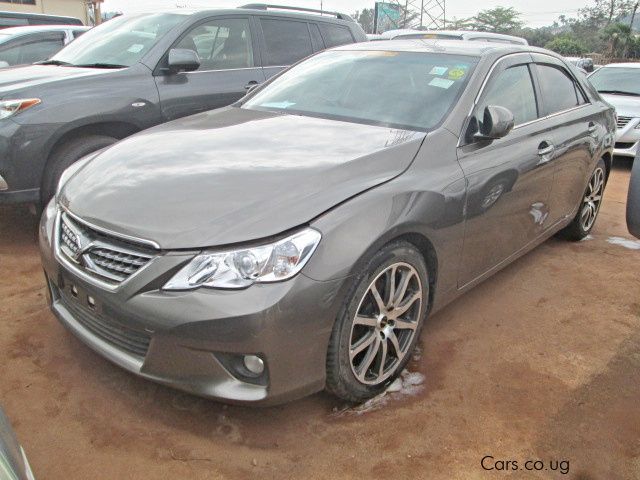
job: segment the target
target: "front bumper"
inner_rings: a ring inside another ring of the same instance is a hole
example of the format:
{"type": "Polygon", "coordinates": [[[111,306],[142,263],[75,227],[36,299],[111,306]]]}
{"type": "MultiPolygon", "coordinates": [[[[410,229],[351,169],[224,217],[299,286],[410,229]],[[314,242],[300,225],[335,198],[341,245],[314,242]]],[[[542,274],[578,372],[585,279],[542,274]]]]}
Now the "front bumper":
{"type": "Polygon", "coordinates": [[[636,128],[640,125],[640,118],[631,118],[628,123],[623,126],[625,127],[617,129],[615,144],[613,152],[614,156],[635,157],[640,143],[640,128],[636,128]]]}
{"type": "Polygon", "coordinates": [[[318,282],[301,274],[287,282],[255,285],[247,289],[230,291],[203,289],[185,292],[164,292],[159,288],[197,252],[162,252],[144,268],[114,289],[106,289],[66,267],[55,251],[54,233],[55,209],[50,206],[43,215],[40,230],[41,255],[51,296],[51,309],[58,319],[88,346],[122,368],[145,378],[199,395],[237,403],[276,404],[324,389],[326,351],[339,304],[343,281],[318,282]],[[265,373],[259,377],[251,377],[241,363],[246,354],[259,356],[266,363],[265,373]]]}

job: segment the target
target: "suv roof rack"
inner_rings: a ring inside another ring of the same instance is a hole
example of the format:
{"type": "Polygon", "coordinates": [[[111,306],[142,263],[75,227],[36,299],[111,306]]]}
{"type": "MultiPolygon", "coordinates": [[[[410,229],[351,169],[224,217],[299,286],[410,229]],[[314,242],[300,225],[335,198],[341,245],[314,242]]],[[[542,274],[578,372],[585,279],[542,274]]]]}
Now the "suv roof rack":
{"type": "Polygon", "coordinates": [[[339,19],[349,21],[355,21],[348,15],[337,12],[322,10],[308,8],[287,6],[267,4],[257,3],[247,4],[238,8],[246,9],[269,10],[269,9],[284,10],[288,10],[309,13],[317,13],[321,15],[329,15],[334,16],[339,19]]]}

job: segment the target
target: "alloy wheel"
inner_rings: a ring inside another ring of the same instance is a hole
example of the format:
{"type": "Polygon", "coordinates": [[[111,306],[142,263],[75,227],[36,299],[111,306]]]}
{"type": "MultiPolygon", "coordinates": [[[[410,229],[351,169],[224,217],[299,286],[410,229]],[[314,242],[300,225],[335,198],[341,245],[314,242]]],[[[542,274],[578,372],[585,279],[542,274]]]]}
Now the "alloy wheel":
{"type": "Polygon", "coordinates": [[[422,312],[422,285],[420,277],[415,268],[407,263],[399,262],[388,266],[371,282],[359,304],[352,322],[349,347],[349,358],[352,372],[361,383],[369,385],[378,385],[393,375],[408,354],[418,327],[422,312]]]}
{"type": "Polygon", "coordinates": [[[586,233],[590,230],[595,222],[601,204],[604,187],[605,171],[599,166],[593,173],[588,185],[587,190],[583,199],[582,208],[580,216],[580,226],[586,233]]]}

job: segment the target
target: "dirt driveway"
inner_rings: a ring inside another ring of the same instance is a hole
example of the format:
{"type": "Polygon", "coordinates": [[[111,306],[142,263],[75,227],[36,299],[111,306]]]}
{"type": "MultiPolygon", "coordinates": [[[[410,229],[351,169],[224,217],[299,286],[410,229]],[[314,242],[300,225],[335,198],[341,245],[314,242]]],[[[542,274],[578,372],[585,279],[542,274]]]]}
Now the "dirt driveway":
{"type": "Polygon", "coordinates": [[[49,314],[35,240],[36,224],[25,208],[0,208],[0,399],[28,454],[38,479],[214,479],[281,478],[487,479],[512,478],[640,479],[640,249],[640,242],[609,243],[612,237],[631,238],[625,227],[624,212],[629,172],[629,164],[615,168],[592,239],[575,244],[552,239],[430,319],[422,335],[422,354],[416,353],[401,391],[390,394],[364,407],[350,408],[323,393],[278,408],[256,409],[226,406],[177,392],[131,376],[99,357],[74,338],[49,314]]]}

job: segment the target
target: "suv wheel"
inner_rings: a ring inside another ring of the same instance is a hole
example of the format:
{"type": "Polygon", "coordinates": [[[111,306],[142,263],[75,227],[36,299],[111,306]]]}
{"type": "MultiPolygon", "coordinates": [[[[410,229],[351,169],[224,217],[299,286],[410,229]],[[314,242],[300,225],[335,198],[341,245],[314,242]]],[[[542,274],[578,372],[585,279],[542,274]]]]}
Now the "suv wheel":
{"type": "Polygon", "coordinates": [[[42,206],[45,206],[54,195],[60,178],[64,170],[83,157],[89,154],[113,144],[119,140],[110,136],[100,135],[88,135],[71,140],[60,147],[52,154],[45,170],[41,191],[41,200],[42,206]]]}
{"type": "Polygon", "coordinates": [[[357,278],[333,330],[327,357],[327,390],[344,400],[356,402],[364,401],[380,393],[398,377],[409,360],[418,338],[428,304],[428,274],[423,256],[412,244],[405,242],[395,242],[385,247],[372,258],[357,278]]]}

